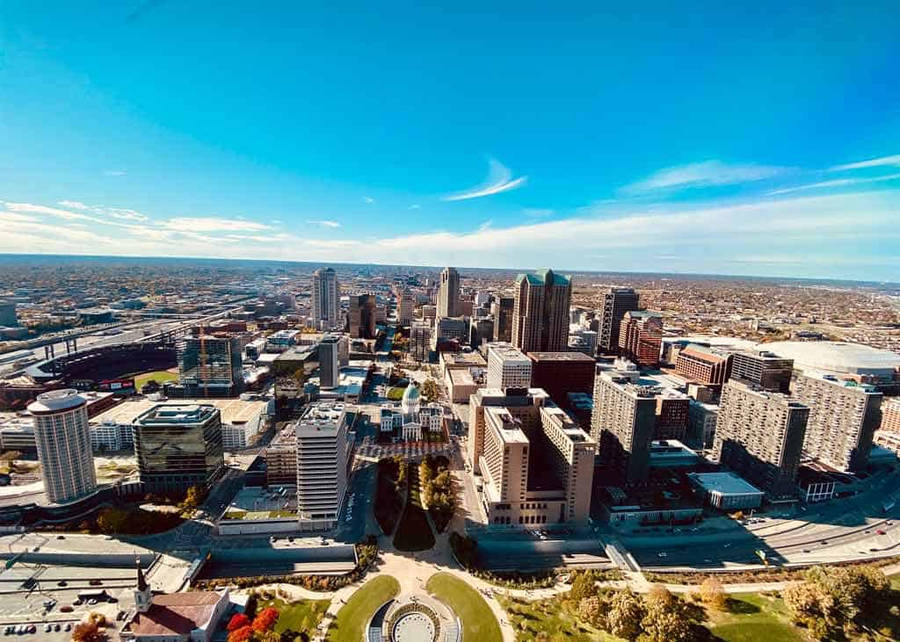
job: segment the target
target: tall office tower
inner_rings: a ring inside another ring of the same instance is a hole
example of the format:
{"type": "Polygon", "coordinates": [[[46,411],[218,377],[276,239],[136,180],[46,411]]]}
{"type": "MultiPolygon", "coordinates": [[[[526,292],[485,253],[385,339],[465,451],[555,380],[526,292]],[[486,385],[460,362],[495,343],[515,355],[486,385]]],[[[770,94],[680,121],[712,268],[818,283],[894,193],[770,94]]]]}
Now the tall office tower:
{"type": "Polygon", "coordinates": [[[649,460],[650,444],[654,437],[657,405],[656,388],[638,385],[630,374],[616,371],[600,373],[595,379],[594,392],[594,405],[591,422],[591,437],[597,442],[598,453],[601,463],[617,477],[619,482],[630,485],[646,480],[649,472],[649,460]]]}
{"type": "Polygon", "coordinates": [[[885,398],[882,407],[882,418],[880,430],[895,433],[900,433],[900,397],[885,398]]]}
{"type": "Polygon", "coordinates": [[[498,297],[491,305],[491,313],[494,318],[493,341],[498,342],[510,342],[512,339],[512,330],[513,316],[515,301],[514,297],[498,297]]]}
{"type": "Polygon", "coordinates": [[[339,386],[340,367],[339,362],[339,338],[335,336],[326,335],[319,344],[318,349],[320,380],[320,387],[324,389],[330,389],[339,386]]]}
{"type": "Polygon", "coordinates": [[[350,304],[348,320],[349,333],[352,338],[363,338],[370,339],[375,338],[376,330],[376,319],[377,311],[376,298],[374,294],[357,294],[350,296],[350,304]]]}
{"type": "Polygon", "coordinates": [[[486,387],[491,388],[503,389],[512,388],[527,388],[531,386],[532,368],[532,362],[524,353],[508,344],[490,344],[487,349],[487,372],[486,387]]]}
{"type": "Polygon", "coordinates": [[[591,394],[593,390],[596,366],[595,360],[580,352],[532,352],[528,354],[531,363],[531,385],[536,388],[544,389],[557,405],[565,408],[569,406],[568,393],[580,393],[591,394]]]}
{"type": "Polygon", "coordinates": [[[441,344],[449,343],[455,341],[459,348],[468,345],[469,335],[469,320],[465,317],[437,317],[432,338],[432,348],[437,350],[441,344]]]}
{"type": "Polygon", "coordinates": [[[320,268],[313,273],[312,316],[317,328],[327,330],[332,329],[340,323],[340,299],[339,286],[335,271],[331,268],[320,268]]]}
{"type": "Polygon", "coordinates": [[[809,418],[804,441],[804,451],[823,463],[845,472],[858,471],[866,469],[875,431],[879,428],[883,394],[871,386],[850,381],[840,381],[832,376],[818,376],[811,374],[801,374],[793,382],[793,396],[810,408],[809,418]]]}
{"type": "Polygon", "coordinates": [[[459,275],[456,269],[451,267],[447,267],[440,273],[440,284],[438,293],[437,310],[437,317],[454,317],[461,316],[460,305],[460,292],[459,275]]]}
{"type": "Polygon", "coordinates": [[[787,497],[796,495],[796,480],[810,409],[798,401],[782,394],[766,391],[754,386],[731,379],[724,386],[719,410],[713,449],[715,459],[733,470],[774,497],[787,497]]]}
{"type": "Polygon", "coordinates": [[[483,343],[492,341],[493,333],[493,318],[490,316],[474,317],[470,319],[470,324],[469,345],[475,350],[483,343]]]}
{"type": "Polygon", "coordinates": [[[515,389],[479,388],[470,398],[469,421],[467,447],[467,459],[474,472],[479,469],[480,461],[484,449],[485,409],[492,407],[503,407],[521,422],[524,430],[531,433],[540,423],[539,408],[549,402],[549,397],[545,391],[533,388],[527,389],[515,389]]]}
{"type": "Polygon", "coordinates": [[[28,407],[28,411],[33,415],[34,439],[41,468],[45,493],[52,503],[64,503],[93,492],[97,485],[93,461],[86,400],[73,389],[62,389],[41,393],[28,407]]]}
{"type": "Polygon", "coordinates": [[[555,274],[550,268],[539,272],[520,274],[517,278],[512,327],[512,344],[524,352],[539,351],[566,351],[568,347],[569,313],[571,298],[571,278],[566,276],[555,274]]]}
{"type": "Polygon", "coordinates": [[[220,411],[212,405],[184,404],[159,404],[147,410],[135,419],[133,429],[135,454],[137,459],[140,478],[148,493],[184,493],[190,486],[208,486],[224,469],[223,442],[220,411]]]}
{"type": "Polygon", "coordinates": [[[0,326],[17,326],[18,324],[16,309],[16,303],[4,301],[0,301],[0,326]]]}
{"type": "Polygon", "coordinates": [[[680,351],[675,361],[676,372],[691,381],[707,385],[723,385],[728,376],[731,359],[731,355],[717,352],[713,349],[695,344],[690,344],[680,351]]]}
{"type": "Polygon", "coordinates": [[[414,301],[412,295],[408,290],[405,289],[397,295],[397,314],[399,325],[409,325],[413,319],[414,301]]]}
{"type": "Polygon", "coordinates": [[[243,389],[242,348],[239,337],[220,337],[205,335],[184,338],[179,345],[179,383],[184,389],[185,397],[226,397],[238,394],[243,389]]]}
{"type": "Polygon", "coordinates": [[[733,355],[731,367],[730,378],[752,384],[766,390],[785,394],[789,392],[793,368],[793,360],[781,358],[770,352],[763,351],[755,352],[738,352],[733,355]]]}
{"type": "Polygon", "coordinates": [[[427,322],[414,321],[410,328],[410,335],[409,348],[411,357],[415,360],[421,362],[428,361],[430,357],[432,337],[433,330],[431,324],[427,322]]]}
{"type": "Polygon", "coordinates": [[[346,490],[349,449],[347,418],[343,403],[322,403],[310,406],[296,424],[297,479],[297,507],[300,530],[311,531],[332,529],[336,524],[346,490]]]}
{"type": "Polygon", "coordinates": [[[601,352],[606,353],[617,353],[619,345],[619,335],[621,321],[626,312],[639,310],[639,296],[632,288],[612,287],[603,294],[602,306],[597,319],[598,345],[601,352]]]}
{"type": "Polygon", "coordinates": [[[662,318],[658,313],[646,311],[627,311],[620,324],[619,346],[621,354],[643,368],[655,368],[659,366],[663,327],[662,318]]]}
{"type": "Polygon", "coordinates": [[[688,432],[689,420],[690,397],[683,393],[672,389],[665,388],[660,390],[656,395],[656,423],[654,431],[654,440],[666,440],[673,439],[681,441],[685,440],[688,432]]]}

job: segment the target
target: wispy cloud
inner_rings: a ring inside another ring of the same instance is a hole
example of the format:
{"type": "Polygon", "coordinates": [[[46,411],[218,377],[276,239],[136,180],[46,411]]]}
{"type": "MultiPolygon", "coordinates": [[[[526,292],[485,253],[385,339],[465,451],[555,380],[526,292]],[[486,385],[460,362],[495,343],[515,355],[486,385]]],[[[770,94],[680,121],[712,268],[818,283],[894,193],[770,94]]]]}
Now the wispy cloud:
{"type": "Polygon", "coordinates": [[[527,208],[522,211],[523,216],[533,219],[541,219],[548,218],[554,215],[555,211],[553,209],[541,208],[527,208]]]}
{"type": "Polygon", "coordinates": [[[15,212],[21,212],[47,215],[61,218],[67,220],[95,220],[86,214],[73,212],[68,210],[35,204],[14,202],[4,202],[3,204],[7,210],[15,212]]]}
{"type": "Polygon", "coordinates": [[[177,217],[161,222],[162,227],[170,230],[182,232],[225,232],[246,231],[250,232],[267,230],[271,227],[265,224],[246,220],[209,217],[177,217]]]}
{"type": "Polygon", "coordinates": [[[306,223],[310,225],[316,225],[321,227],[330,228],[341,228],[341,223],[337,221],[331,220],[306,220],[306,223]]]}
{"type": "Polygon", "coordinates": [[[492,226],[493,220],[489,219],[485,221],[477,228],[479,232],[485,231],[491,228],[492,226]]]}
{"type": "Polygon", "coordinates": [[[701,162],[661,169],[645,179],[626,186],[621,190],[627,194],[636,194],[662,190],[676,190],[728,185],[757,181],[772,178],[787,171],[786,168],[754,164],[730,164],[717,160],[701,162]]]}
{"type": "Polygon", "coordinates": [[[371,204],[375,202],[375,198],[368,196],[363,196],[362,198],[363,202],[368,203],[366,204],[371,204]]]}
{"type": "Polygon", "coordinates": [[[408,207],[408,210],[415,210],[420,209],[420,205],[418,204],[413,204],[408,207]]]}
{"type": "Polygon", "coordinates": [[[845,187],[855,185],[880,182],[896,180],[900,179],[900,172],[888,175],[872,177],[852,178],[835,179],[775,190],[768,193],[770,195],[777,195],[809,190],[837,187],[845,187]]]}
{"type": "Polygon", "coordinates": [[[829,168],[830,171],[839,171],[860,169],[876,167],[900,167],[900,155],[891,155],[883,157],[834,166],[829,168]]]}
{"type": "Polygon", "coordinates": [[[127,174],[127,170],[115,169],[105,170],[101,173],[105,176],[112,177],[116,177],[123,176],[127,174]]]}
{"type": "Polygon", "coordinates": [[[527,176],[523,176],[513,179],[513,174],[511,170],[495,159],[490,158],[488,176],[485,182],[478,186],[462,192],[445,196],[442,200],[447,201],[455,201],[473,199],[492,195],[512,190],[522,186],[527,182],[527,176]]]}

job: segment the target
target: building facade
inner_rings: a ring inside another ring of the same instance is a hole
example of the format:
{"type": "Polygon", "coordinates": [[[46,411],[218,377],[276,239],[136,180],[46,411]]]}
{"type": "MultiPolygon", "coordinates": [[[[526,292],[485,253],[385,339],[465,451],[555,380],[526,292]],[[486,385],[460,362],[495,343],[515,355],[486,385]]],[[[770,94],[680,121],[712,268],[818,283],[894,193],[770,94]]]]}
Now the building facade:
{"type": "Polygon", "coordinates": [[[723,385],[728,377],[731,356],[726,354],[720,354],[707,347],[691,344],[680,350],[675,361],[676,370],[678,374],[691,381],[707,385],[723,385]]]}
{"type": "Polygon", "coordinates": [[[516,279],[515,299],[512,322],[512,344],[524,352],[541,351],[551,352],[568,350],[569,312],[571,300],[571,277],[557,274],[548,269],[540,272],[521,274],[516,279]]]}
{"type": "Polygon", "coordinates": [[[656,422],[656,389],[636,384],[633,377],[620,372],[602,372],[595,378],[594,401],[591,423],[591,437],[597,444],[599,461],[615,477],[616,482],[628,485],[639,483],[647,479],[650,467],[650,445],[654,437],[656,422]]]}
{"type": "Polygon", "coordinates": [[[441,273],[437,301],[437,317],[456,317],[461,316],[460,303],[460,286],[459,275],[456,269],[452,267],[446,267],[441,273]]]}
{"type": "Polygon", "coordinates": [[[64,503],[77,499],[94,491],[97,485],[93,460],[86,402],[74,389],[63,389],[41,393],[28,408],[34,419],[34,437],[46,496],[52,503],[64,503]]]}
{"type": "Polygon", "coordinates": [[[662,341],[663,325],[661,316],[657,313],[646,311],[627,311],[620,322],[619,350],[622,355],[635,363],[642,368],[655,368],[659,366],[662,341]]]}
{"type": "Polygon", "coordinates": [[[308,531],[330,530],[336,525],[346,490],[349,452],[347,417],[343,404],[319,403],[309,407],[296,425],[296,459],[297,509],[300,530],[308,531]]]}
{"type": "Polygon", "coordinates": [[[340,322],[340,290],[338,281],[335,271],[331,268],[319,268],[313,274],[312,309],[312,318],[317,329],[329,330],[338,326],[340,322]]]}
{"type": "Polygon", "coordinates": [[[473,471],[479,470],[480,459],[484,450],[485,412],[487,408],[502,407],[519,420],[527,430],[535,429],[540,423],[540,408],[549,402],[549,397],[545,391],[538,389],[514,389],[480,388],[471,396],[469,406],[469,421],[466,458],[473,471]]]}
{"type": "Polygon", "coordinates": [[[558,406],[568,408],[569,404],[568,393],[585,393],[589,394],[593,392],[596,364],[594,359],[581,352],[531,352],[528,356],[531,361],[531,383],[533,387],[544,389],[558,406]]]}
{"type": "Polygon", "coordinates": [[[349,333],[352,338],[361,338],[370,339],[375,338],[377,310],[376,298],[374,294],[356,294],[350,296],[350,305],[348,317],[348,327],[349,333]]]}
{"type": "Polygon", "coordinates": [[[730,378],[756,386],[766,390],[785,394],[789,393],[793,369],[793,360],[779,357],[772,353],[764,351],[739,352],[732,355],[730,378]]]}
{"type": "Polygon", "coordinates": [[[850,381],[840,381],[836,377],[801,374],[794,379],[792,386],[794,396],[811,409],[804,439],[804,451],[821,462],[844,472],[862,471],[866,468],[875,433],[881,422],[881,406],[883,395],[871,386],[850,381]]]}
{"type": "Polygon", "coordinates": [[[600,351],[607,354],[618,352],[618,343],[621,321],[625,313],[639,309],[639,296],[632,288],[614,287],[607,290],[603,295],[603,303],[596,320],[596,330],[598,334],[598,347],[600,351]]]}
{"type": "Polygon", "coordinates": [[[531,388],[532,370],[532,362],[523,352],[508,344],[490,344],[487,349],[487,370],[486,387],[499,389],[516,388],[531,388]]]}
{"type": "Polygon", "coordinates": [[[713,452],[714,458],[775,498],[789,498],[797,495],[796,481],[810,410],[807,406],[784,394],[772,392],[732,379],[724,386],[718,415],[713,452]]]}
{"type": "Polygon", "coordinates": [[[220,411],[212,405],[192,404],[158,404],[139,416],[134,422],[134,446],[141,481],[148,492],[166,494],[182,494],[192,486],[207,486],[219,476],[224,468],[224,452],[220,411]]]}
{"type": "Polygon", "coordinates": [[[433,331],[431,324],[424,321],[412,323],[410,330],[409,348],[411,357],[415,360],[421,362],[428,361],[430,357],[433,331]]]}
{"type": "Polygon", "coordinates": [[[178,350],[179,370],[179,385],[183,390],[183,397],[225,397],[237,395],[243,389],[242,346],[239,337],[222,337],[206,335],[186,337],[179,344],[178,350]]]}
{"type": "Polygon", "coordinates": [[[512,342],[512,330],[515,301],[514,297],[508,297],[498,296],[491,304],[491,313],[494,319],[493,334],[493,341],[498,342],[512,342]]]}

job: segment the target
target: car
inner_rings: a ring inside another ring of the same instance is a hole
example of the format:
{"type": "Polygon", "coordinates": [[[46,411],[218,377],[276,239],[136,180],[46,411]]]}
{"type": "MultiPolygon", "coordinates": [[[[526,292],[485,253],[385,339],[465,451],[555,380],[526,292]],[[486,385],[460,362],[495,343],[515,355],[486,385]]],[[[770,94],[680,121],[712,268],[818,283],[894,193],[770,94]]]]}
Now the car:
{"type": "Polygon", "coordinates": [[[810,549],[808,549],[804,548],[803,550],[802,548],[802,553],[808,554],[809,552],[810,554],[810,549]]]}
{"type": "Polygon", "coordinates": [[[60,624],[58,623],[56,623],[53,628],[54,628],[54,632],[60,632],[61,628],[60,624]]]}
{"type": "Polygon", "coordinates": [[[880,549],[874,547],[869,549],[869,552],[876,552],[880,549]]]}
{"type": "Polygon", "coordinates": [[[821,544],[826,545],[828,544],[828,541],[827,540],[823,540],[822,539],[821,544]]]}
{"type": "Polygon", "coordinates": [[[97,600],[92,598],[88,600],[88,604],[89,606],[93,606],[97,604],[97,600]]]}
{"type": "Polygon", "coordinates": [[[886,531],[880,529],[876,531],[877,536],[878,535],[886,535],[886,531]]]}
{"type": "Polygon", "coordinates": [[[11,625],[7,625],[4,629],[4,633],[5,635],[9,635],[12,631],[13,627],[11,625]]]}
{"type": "Polygon", "coordinates": [[[89,581],[89,585],[93,586],[97,586],[102,585],[102,581],[98,579],[92,579],[89,581]]]}
{"type": "Polygon", "coordinates": [[[60,587],[66,587],[67,585],[67,581],[63,580],[61,580],[57,582],[57,585],[60,587]]]}
{"type": "Polygon", "coordinates": [[[52,631],[52,627],[49,623],[45,625],[44,630],[44,631],[49,633],[50,632],[52,631]]]}
{"type": "Polygon", "coordinates": [[[65,536],[63,535],[59,535],[55,538],[58,540],[64,540],[65,538],[65,536]]]}
{"type": "Polygon", "coordinates": [[[33,624],[27,627],[27,633],[32,634],[36,633],[37,629],[36,625],[33,624]]]}
{"type": "Polygon", "coordinates": [[[61,612],[69,613],[73,611],[74,610],[72,605],[65,605],[59,608],[61,612]]]}
{"type": "Polygon", "coordinates": [[[64,631],[68,632],[72,630],[72,624],[69,622],[68,622],[65,624],[64,631]]]}

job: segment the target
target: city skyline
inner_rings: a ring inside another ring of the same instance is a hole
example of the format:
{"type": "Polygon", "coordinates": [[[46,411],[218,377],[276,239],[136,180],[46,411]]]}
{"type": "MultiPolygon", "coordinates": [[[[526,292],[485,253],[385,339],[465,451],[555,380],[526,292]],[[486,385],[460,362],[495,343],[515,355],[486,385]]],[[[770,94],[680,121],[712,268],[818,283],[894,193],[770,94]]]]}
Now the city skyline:
{"type": "Polygon", "coordinates": [[[704,23],[683,23],[666,9],[627,14],[576,7],[565,20],[530,8],[471,11],[420,8],[342,13],[324,7],[285,12],[217,7],[216,19],[199,25],[192,9],[172,3],[138,3],[88,12],[59,4],[36,12],[26,5],[7,6],[4,107],[0,219],[5,227],[0,252],[244,258],[523,269],[552,264],[562,270],[625,271],[890,280],[900,267],[895,219],[900,207],[900,133],[890,106],[896,103],[890,22],[867,7],[839,7],[810,17],[801,5],[788,11],[703,12],[704,23]],[[249,35],[256,26],[268,33],[264,45],[249,35]],[[850,27],[858,39],[840,37],[850,27]]]}

